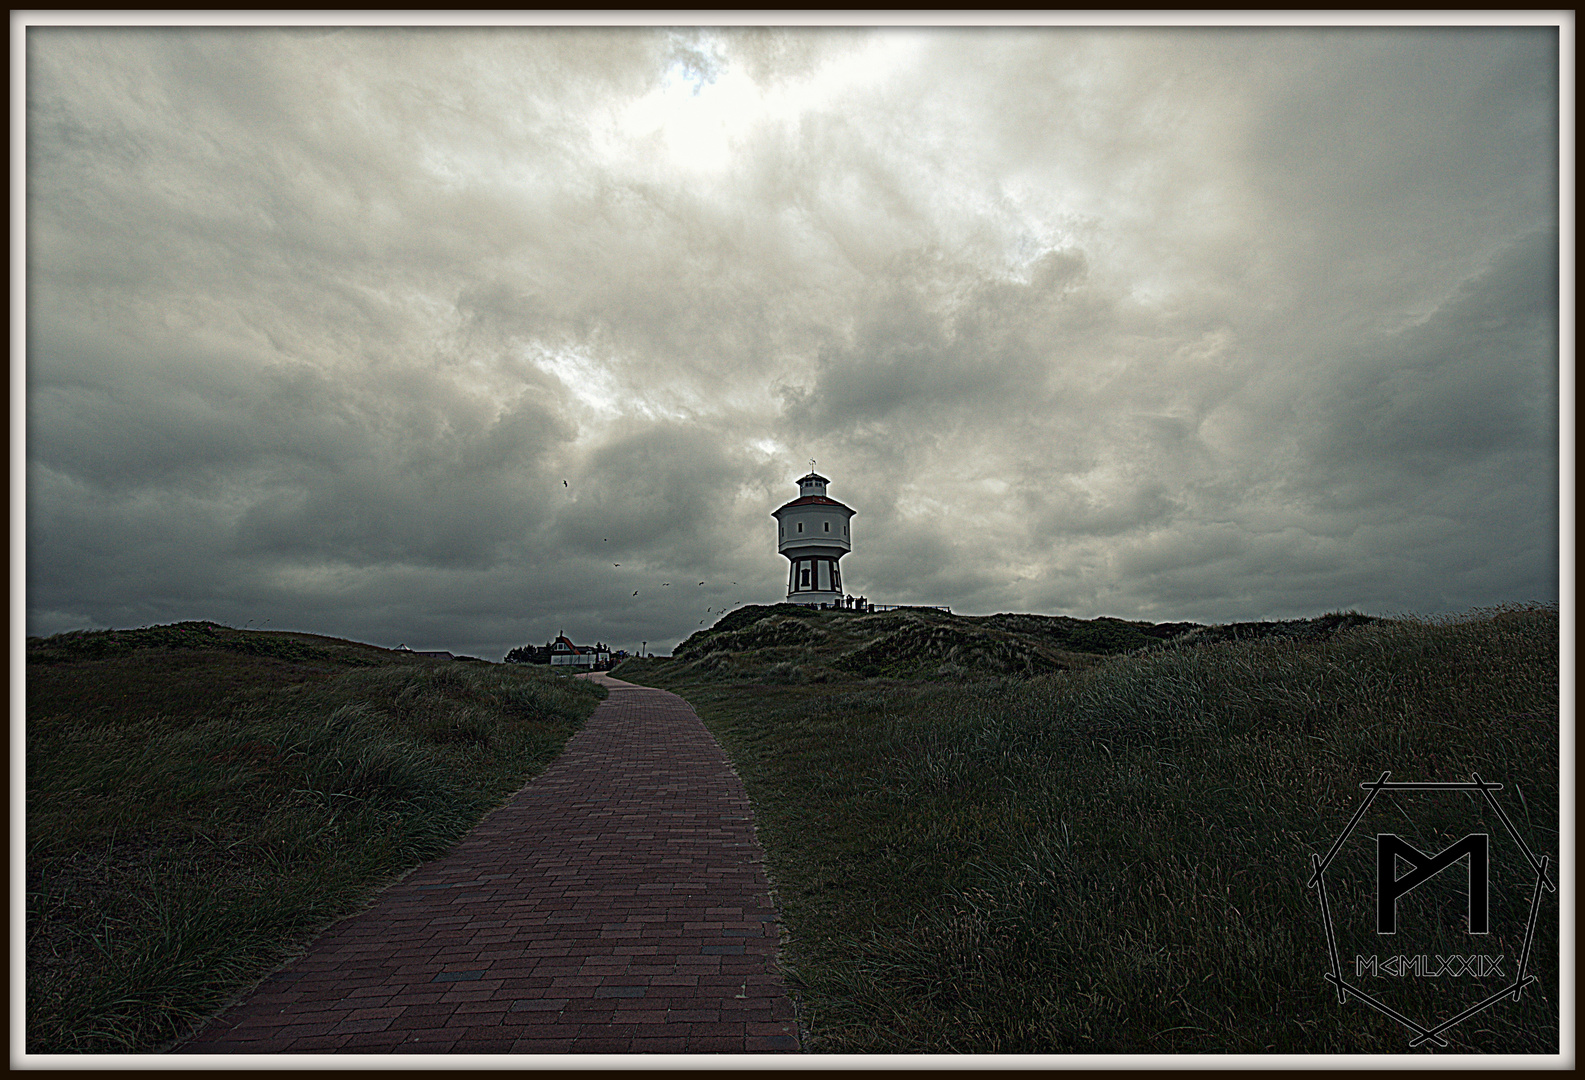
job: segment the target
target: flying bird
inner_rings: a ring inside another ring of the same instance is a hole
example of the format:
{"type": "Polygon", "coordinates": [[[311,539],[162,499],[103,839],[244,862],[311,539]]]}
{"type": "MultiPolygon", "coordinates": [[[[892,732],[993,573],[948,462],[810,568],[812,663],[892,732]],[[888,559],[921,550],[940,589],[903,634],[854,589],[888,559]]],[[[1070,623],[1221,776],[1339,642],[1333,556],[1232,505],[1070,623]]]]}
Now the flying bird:
{"type": "Polygon", "coordinates": [[[701,582],[697,585],[703,586],[705,583],[706,582],[701,582]]]}
{"type": "Polygon", "coordinates": [[[564,479],[563,484],[564,482],[564,487],[568,487],[569,486],[568,481],[564,479]]]}
{"type": "Polygon", "coordinates": [[[620,564],[614,563],[613,566],[615,567],[619,567],[620,564]]]}
{"type": "Polygon", "coordinates": [[[636,589],[632,595],[635,596],[639,595],[638,589],[637,591],[636,589]]]}
{"type": "Polygon", "coordinates": [[[663,583],[663,587],[669,587],[669,584],[671,583],[663,583]]]}

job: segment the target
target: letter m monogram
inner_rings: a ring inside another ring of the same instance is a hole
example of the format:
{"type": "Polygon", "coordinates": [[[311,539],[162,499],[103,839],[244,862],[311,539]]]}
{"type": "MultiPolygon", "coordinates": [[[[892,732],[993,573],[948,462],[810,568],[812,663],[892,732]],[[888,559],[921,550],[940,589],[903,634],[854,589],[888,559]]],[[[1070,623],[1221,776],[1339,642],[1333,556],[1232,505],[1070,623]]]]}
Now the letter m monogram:
{"type": "Polygon", "coordinates": [[[1469,934],[1485,934],[1489,932],[1488,886],[1489,882],[1489,843],[1487,834],[1471,834],[1434,856],[1426,855],[1395,834],[1378,834],[1378,882],[1377,933],[1385,935],[1396,934],[1396,903],[1399,898],[1462,858],[1468,857],[1468,912],[1469,934]],[[1399,857],[1410,863],[1412,868],[1403,878],[1396,877],[1396,861],[1399,857]]]}

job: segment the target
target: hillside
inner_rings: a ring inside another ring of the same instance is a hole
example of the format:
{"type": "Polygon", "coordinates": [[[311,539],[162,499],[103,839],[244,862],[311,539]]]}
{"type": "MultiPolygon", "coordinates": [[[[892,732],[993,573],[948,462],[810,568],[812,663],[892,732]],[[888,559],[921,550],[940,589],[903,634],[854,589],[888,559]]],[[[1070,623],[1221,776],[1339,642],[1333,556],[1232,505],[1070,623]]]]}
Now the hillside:
{"type": "Polygon", "coordinates": [[[1162,630],[1140,624],[908,611],[867,618],[773,608],[738,612],[679,647],[677,659],[622,664],[615,676],[682,694],[727,751],[748,792],[786,932],[782,962],[815,1053],[1423,1054],[1404,1025],[1333,989],[1319,893],[1307,884],[1313,861],[1336,843],[1327,910],[1342,956],[1478,953],[1507,957],[1501,976],[1369,980],[1369,989],[1417,1020],[1453,1021],[1478,1000],[1502,1001],[1446,1032],[1453,1054],[1557,1054],[1562,998],[1558,894],[1538,891],[1536,866],[1514,838],[1555,866],[1560,849],[1560,738],[1573,718],[1560,712],[1560,627],[1557,607],[1531,603],[1432,619],[1332,615],[1292,622],[1162,630]],[[1454,873],[1416,890],[1416,913],[1392,939],[1377,936],[1377,837],[1387,832],[1428,853],[1471,833],[1490,836],[1490,931],[1472,939],[1460,918],[1469,898],[1454,873]],[[1469,783],[1474,775],[1502,786],[1493,804],[1459,791],[1396,792],[1367,805],[1360,787],[1387,772],[1394,782],[1469,783]],[[1083,667],[1047,674],[971,678],[936,674],[949,666],[1069,662],[1083,667]],[[844,678],[842,672],[883,658],[927,678],[844,678]],[[1522,966],[1537,979],[1518,999],[1500,993],[1522,966]]]}
{"type": "Polygon", "coordinates": [[[772,682],[822,682],[844,677],[954,680],[979,675],[1032,675],[1091,667],[1105,657],[1149,649],[1271,637],[1325,639],[1337,630],[1377,620],[1357,613],[1333,613],[1313,619],[1209,626],[1185,622],[1155,624],[1104,617],[1082,620],[1068,617],[1019,614],[962,616],[931,608],[908,608],[865,614],[779,604],[738,608],[683,641],[671,653],[680,675],[729,680],[758,678],[772,682]]]}

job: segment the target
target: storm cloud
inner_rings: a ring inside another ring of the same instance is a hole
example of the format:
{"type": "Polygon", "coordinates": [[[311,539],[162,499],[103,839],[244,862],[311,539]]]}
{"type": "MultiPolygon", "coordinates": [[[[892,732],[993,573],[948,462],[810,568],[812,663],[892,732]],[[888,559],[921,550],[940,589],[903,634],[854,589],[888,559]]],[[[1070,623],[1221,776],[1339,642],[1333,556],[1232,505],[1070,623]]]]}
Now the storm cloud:
{"type": "Polygon", "coordinates": [[[844,584],[878,602],[1160,620],[1286,618],[1339,609],[1431,613],[1559,596],[1559,30],[1554,26],[1347,29],[829,28],[98,28],[34,25],[26,28],[26,614],[28,634],[204,618],[496,657],[554,634],[667,649],[725,606],[780,600],[787,577],[770,518],[812,460],[856,515],[844,584]]]}

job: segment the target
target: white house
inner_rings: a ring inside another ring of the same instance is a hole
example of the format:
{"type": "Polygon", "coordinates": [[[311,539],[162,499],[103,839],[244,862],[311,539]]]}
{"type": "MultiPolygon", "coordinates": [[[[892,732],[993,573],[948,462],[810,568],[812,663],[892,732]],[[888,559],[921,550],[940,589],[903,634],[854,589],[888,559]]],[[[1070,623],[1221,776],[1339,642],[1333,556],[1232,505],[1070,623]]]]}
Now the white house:
{"type": "Polygon", "coordinates": [[[599,643],[593,646],[577,646],[564,635],[557,637],[550,646],[550,665],[555,666],[567,666],[592,668],[599,666],[609,665],[611,658],[610,650],[606,645],[599,643]]]}

